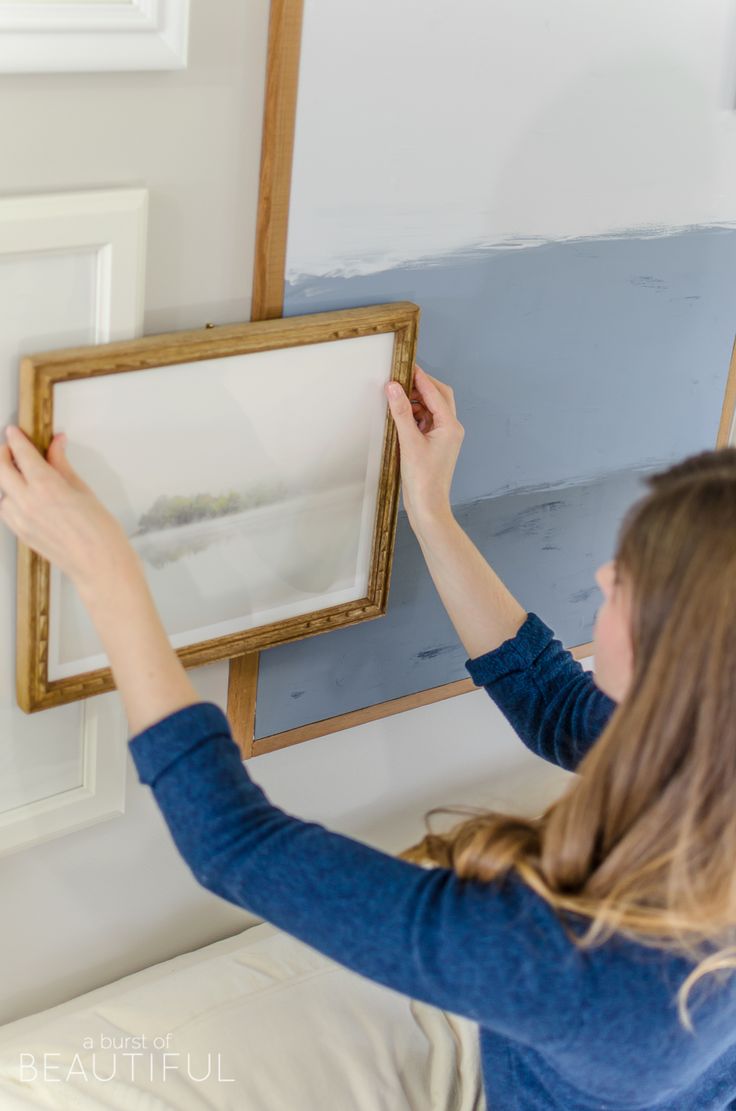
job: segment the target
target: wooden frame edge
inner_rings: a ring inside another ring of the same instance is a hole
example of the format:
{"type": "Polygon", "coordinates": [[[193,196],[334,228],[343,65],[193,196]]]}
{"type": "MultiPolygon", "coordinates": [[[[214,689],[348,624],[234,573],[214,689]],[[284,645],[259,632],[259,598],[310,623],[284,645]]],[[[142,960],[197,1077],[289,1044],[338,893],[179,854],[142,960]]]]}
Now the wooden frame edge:
{"type": "MultiPolygon", "coordinates": [[[[261,153],[252,287],[251,320],[257,321],[281,316],[283,311],[284,280],[301,48],[304,0],[271,0],[270,7],[262,125],[261,153]]],[[[257,653],[231,659],[228,680],[227,714],[234,738],[246,757],[251,754],[255,720],[259,657],[257,653]]]]}
{"type": "MultiPolygon", "coordinates": [[[[302,314],[285,318],[207,326],[202,328],[152,334],[134,339],[56,349],[23,355],[20,368],[21,386],[25,392],[69,380],[178,365],[183,361],[181,352],[186,351],[186,362],[195,362],[217,357],[282,349],[390,332],[398,333],[419,317],[420,309],[414,302],[395,301],[352,308],[302,314]],[[171,353],[157,359],[151,355],[165,348],[171,353]],[[107,364],[90,373],[89,365],[107,364]]],[[[41,421],[30,407],[25,408],[28,425],[40,435],[47,426],[50,414],[41,421]]]]}
{"type": "Polygon", "coordinates": [[[271,0],[269,22],[261,151],[251,319],[263,320],[281,316],[283,311],[283,295],[296,117],[304,0],[271,0]]]}
{"type": "Polygon", "coordinates": [[[725,447],[735,442],[736,438],[736,337],[733,345],[724,399],[716,443],[717,448],[725,447]]]}
{"type": "MultiPolygon", "coordinates": [[[[49,564],[32,549],[18,540],[16,547],[17,557],[16,580],[16,698],[21,709],[28,714],[42,707],[45,679],[45,646],[48,641],[49,564]],[[33,598],[45,600],[45,604],[32,606],[33,598]],[[24,620],[24,614],[29,614],[29,620],[24,620]]],[[[47,431],[49,421],[50,391],[45,382],[41,383],[39,404],[35,403],[36,382],[32,358],[23,357],[20,364],[18,426],[45,455],[50,441],[47,431]]]]}
{"type": "MultiPolygon", "coordinates": [[[[257,739],[251,734],[246,736],[241,728],[239,744],[246,758],[271,752],[362,724],[481,689],[469,678],[454,681],[418,692],[328,718],[257,739]]],[[[569,649],[577,660],[592,655],[593,646],[591,642],[569,649]]],[[[246,697],[253,698],[253,722],[255,705],[255,686],[247,695],[240,695],[240,704],[250,714],[250,706],[246,705],[246,697]]],[[[253,674],[246,676],[253,682],[253,674]]]]}

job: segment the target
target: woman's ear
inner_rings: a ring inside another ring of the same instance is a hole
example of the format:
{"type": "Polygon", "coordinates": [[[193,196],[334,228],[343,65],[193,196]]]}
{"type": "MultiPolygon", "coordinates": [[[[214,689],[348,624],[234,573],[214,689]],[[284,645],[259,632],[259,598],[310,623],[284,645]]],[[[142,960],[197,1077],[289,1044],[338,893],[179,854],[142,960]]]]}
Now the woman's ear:
{"type": "Polygon", "coordinates": [[[613,561],[609,561],[598,568],[595,574],[595,579],[602,592],[607,596],[611,591],[614,579],[613,567],[614,567],[613,561]]]}

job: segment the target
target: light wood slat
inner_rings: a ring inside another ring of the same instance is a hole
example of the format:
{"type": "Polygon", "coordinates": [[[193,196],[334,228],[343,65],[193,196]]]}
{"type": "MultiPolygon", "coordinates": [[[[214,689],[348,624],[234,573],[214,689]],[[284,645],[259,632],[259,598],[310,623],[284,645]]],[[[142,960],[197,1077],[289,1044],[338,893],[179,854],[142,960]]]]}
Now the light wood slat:
{"type": "MultiPolygon", "coordinates": [[[[254,266],[251,320],[256,321],[282,316],[291,181],[303,15],[303,0],[271,0],[268,41],[254,266]]],[[[246,756],[251,756],[255,722],[259,654],[250,654],[248,665],[245,657],[236,657],[231,662],[229,672],[227,714],[234,734],[246,756]]]]}
{"type": "Polygon", "coordinates": [[[271,0],[258,205],[251,319],[260,320],[282,316],[288,227],[303,13],[303,0],[271,0]]]}
{"type": "Polygon", "coordinates": [[[256,652],[233,658],[230,662],[227,701],[227,714],[234,740],[240,747],[244,760],[253,755],[253,738],[255,722],[256,702],[260,653],[256,652]]]}
{"type": "MultiPolygon", "coordinates": [[[[251,737],[251,749],[249,755],[258,755],[280,749],[398,713],[471,692],[478,689],[470,678],[455,681],[419,692],[332,717],[255,740],[251,737]]],[[[571,650],[576,659],[582,659],[592,655],[593,643],[587,643],[571,650]]]]}

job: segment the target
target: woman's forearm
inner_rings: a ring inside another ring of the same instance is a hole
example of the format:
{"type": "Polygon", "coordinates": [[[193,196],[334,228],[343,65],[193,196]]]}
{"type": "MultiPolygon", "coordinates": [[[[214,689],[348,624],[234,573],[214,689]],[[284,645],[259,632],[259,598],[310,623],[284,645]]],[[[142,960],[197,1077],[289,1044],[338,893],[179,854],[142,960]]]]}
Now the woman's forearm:
{"type": "Polygon", "coordinates": [[[201,700],[178,657],[172,648],[157,612],[141,564],[131,552],[106,572],[78,587],[80,595],[88,610],[108,656],[116,685],[123,701],[131,734],[136,734],[177,710],[201,700]]]}
{"type": "Polygon", "coordinates": [[[526,619],[527,613],[503,583],[453,517],[450,496],[453,472],[464,434],[463,426],[458,422],[453,390],[416,366],[411,398],[393,384],[387,386],[387,396],[399,437],[402,487],[404,506],[439,595],[470,658],[474,658],[498,647],[506,640],[514,637],[526,619]]]}
{"type": "Polygon", "coordinates": [[[458,523],[449,505],[445,511],[425,517],[412,525],[437,591],[469,657],[474,658],[497,647],[506,640],[514,637],[525,620],[527,612],[508,589],[458,523]]]}

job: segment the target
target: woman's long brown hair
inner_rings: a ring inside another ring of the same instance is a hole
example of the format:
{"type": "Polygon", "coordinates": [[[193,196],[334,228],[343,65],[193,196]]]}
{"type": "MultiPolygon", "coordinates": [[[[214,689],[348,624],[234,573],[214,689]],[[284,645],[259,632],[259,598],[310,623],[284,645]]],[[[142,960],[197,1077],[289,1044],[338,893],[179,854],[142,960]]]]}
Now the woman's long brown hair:
{"type": "MultiPolygon", "coordinates": [[[[616,931],[642,944],[678,952],[698,962],[678,990],[678,1012],[683,1025],[693,1031],[685,1000],[695,982],[708,973],[736,968],[736,749],[736,446],[700,453],[646,479],[649,491],[628,510],[619,531],[615,561],[617,573],[630,587],[633,672],[629,688],[597,740],[582,759],[567,790],[536,819],[482,810],[443,833],[428,833],[420,843],[397,854],[403,859],[453,868],[460,877],[488,882],[512,869],[558,912],[569,911],[591,921],[584,937],[565,931],[583,949],[603,943],[616,931]]],[[[435,813],[475,812],[476,808],[438,807],[426,812],[425,822],[435,813]]]]}

